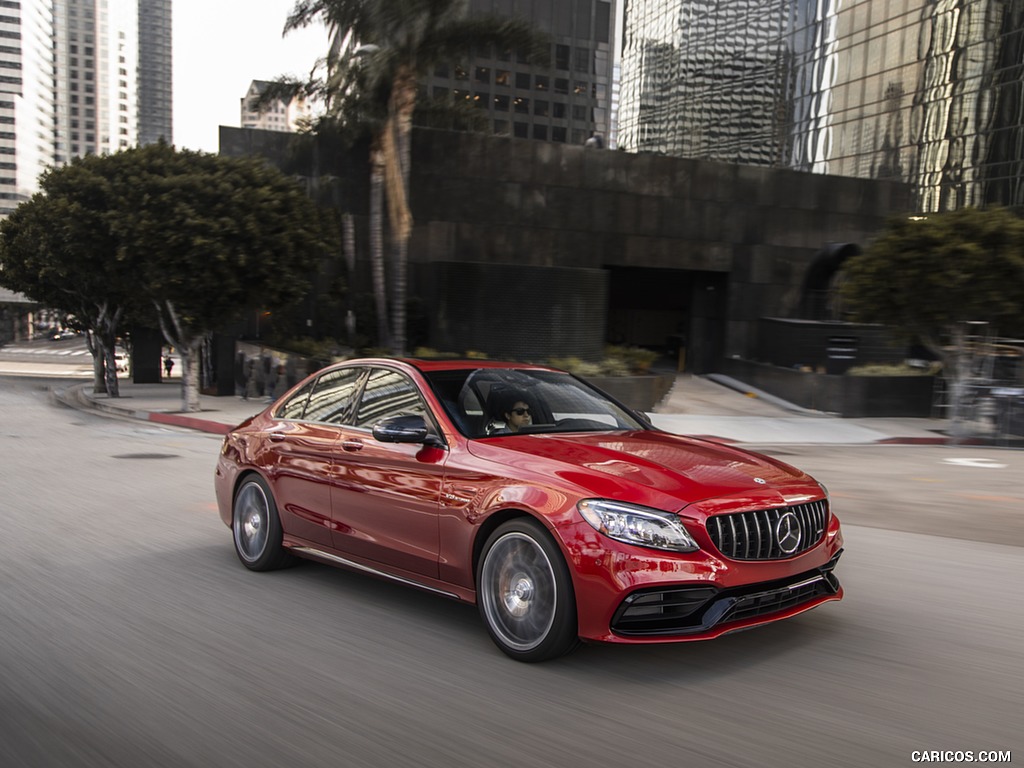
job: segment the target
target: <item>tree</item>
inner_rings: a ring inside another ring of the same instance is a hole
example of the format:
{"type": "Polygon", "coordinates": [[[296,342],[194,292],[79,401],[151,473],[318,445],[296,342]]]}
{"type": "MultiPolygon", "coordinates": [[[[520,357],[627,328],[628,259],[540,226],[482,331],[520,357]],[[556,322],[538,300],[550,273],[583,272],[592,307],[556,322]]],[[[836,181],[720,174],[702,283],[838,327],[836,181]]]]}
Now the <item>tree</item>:
{"type": "Polygon", "coordinates": [[[893,219],[863,253],[846,261],[842,289],[843,301],[856,320],[885,323],[902,332],[909,339],[917,339],[941,359],[946,341],[960,322],[985,321],[1009,335],[1024,332],[1024,221],[1004,209],[985,210],[966,208],[951,212],[893,219]]]}
{"type": "Polygon", "coordinates": [[[892,219],[880,235],[863,253],[846,261],[840,294],[855,320],[888,324],[909,340],[918,341],[942,361],[954,404],[959,403],[963,385],[963,329],[966,322],[982,321],[1006,335],[1024,334],[1024,221],[1004,209],[963,208],[958,211],[892,219]]]}
{"type": "Polygon", "coordinates": [[[26,294],[38,302],[73,316],[86,332],[87,343],[93,355],[94,391],[116,397],[119,393],[114,360],[115,339],[126,312],[145,313],[145,308],[138,293],[134,275],[110,264],[118,247],[108,225],[114,192],[108,179],[97,171],[104,161],[95,155],[75,159],[67,166],[46,171],[40,179],[40,191],[24,202],[0,225],[0,284],[26,294]]]}
{"type": "Polygon", "coordinates": [[[168,342],[178,348],[182,362],[182,410],[199,411],[197,352],[206,335],[258,309],[275,309],[304,296],[312,269],[326,246],[316,208],[297,184],[260,160],[223,158],[205,153],[175,150],[163,143],[106,156],[87,158],[49,173],[44,191],[16,210],[0,232],[5,280],[9,261],[21,277],[17,289],[41,301],[62,293],[84,297],[86,305],[128,307],[135,312],[148,311],[158,322],[168,342]],[[31,240],[48,228],[53,233],[32,250],[31,240]],[[56,188],[54,179],[62,180],[61,194],[51,197],[48,190],[56,188]],[[59,268],[39,272],[36,264],[56,264],[59,268]]]}
{"type": "Polygon", "coordinates": [[[318,21],[332,31],[348,30],[361,51],[359,73],[356,79],[337,74],[351,71],[351,62],[341,61],[335,51],[326,59],[328,92],[339,101],[345,95],[357,90],[386,103],[385,118],[375,131],[374,148],[380,153],[395,255],[392,274],[391,331],[393,352],[400,356],[406,354],[406,308],[408,247],[413,223],[408,203],[411,168],[411,135],[420,79],[439,63],[459,60],[476,47],[494,46],[498,50],[520,50],[539,62],[547,61],[548,39],[525,20],[492,16],[469,16],[466,0],[297,0],[284,28],[285,33],[318,21]]]}

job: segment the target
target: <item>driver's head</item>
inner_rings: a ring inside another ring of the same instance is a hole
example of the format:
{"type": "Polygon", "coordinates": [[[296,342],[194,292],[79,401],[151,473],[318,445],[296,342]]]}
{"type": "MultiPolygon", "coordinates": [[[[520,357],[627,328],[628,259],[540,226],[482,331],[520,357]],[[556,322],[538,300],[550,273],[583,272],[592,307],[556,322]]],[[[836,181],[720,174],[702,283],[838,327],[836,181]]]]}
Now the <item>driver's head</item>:
{"type": "Polygon", "coordinates": [[[522,399],[516,398],[506,410],[504,415],[507,428],[513,432],[518,432],[522,427],[529,426],[532,422],[532,417],[530,406],[522,399]]]}

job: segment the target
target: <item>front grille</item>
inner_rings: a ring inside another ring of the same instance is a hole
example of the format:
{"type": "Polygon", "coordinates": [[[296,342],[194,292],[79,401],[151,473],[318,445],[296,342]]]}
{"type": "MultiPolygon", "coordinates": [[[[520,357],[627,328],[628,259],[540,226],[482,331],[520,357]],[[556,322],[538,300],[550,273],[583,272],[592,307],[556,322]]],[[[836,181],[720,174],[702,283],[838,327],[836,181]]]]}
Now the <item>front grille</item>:
{"type": "Polygon", "coordinates": [[[814,547],[823,538],[828,515],[827,501],[824,500],[781,508],[713,516],[707,519],[706,527],[713,544],[726,557],[736,560],[771,560],[791,557],[814,547]]]}

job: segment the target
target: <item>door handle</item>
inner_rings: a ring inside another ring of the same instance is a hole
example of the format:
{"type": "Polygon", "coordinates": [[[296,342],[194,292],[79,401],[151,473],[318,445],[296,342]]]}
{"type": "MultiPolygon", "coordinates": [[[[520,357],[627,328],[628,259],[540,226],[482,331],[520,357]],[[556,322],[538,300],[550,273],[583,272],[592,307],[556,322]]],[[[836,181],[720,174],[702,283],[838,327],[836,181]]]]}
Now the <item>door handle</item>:
{"type": "Polygon", "coordinates": [[[357,439],[349,439],[342,441],[341,445],[342,449],[349,452],[353,452],[361,450],[364,445],[362,441],[357,439]]]}
{"type": "Polygon", "coordinates": [[[268,435],[268,439],[272,442],[281,442],[286,439],[286,435],[280,432],[273,432],[268,435]]]}

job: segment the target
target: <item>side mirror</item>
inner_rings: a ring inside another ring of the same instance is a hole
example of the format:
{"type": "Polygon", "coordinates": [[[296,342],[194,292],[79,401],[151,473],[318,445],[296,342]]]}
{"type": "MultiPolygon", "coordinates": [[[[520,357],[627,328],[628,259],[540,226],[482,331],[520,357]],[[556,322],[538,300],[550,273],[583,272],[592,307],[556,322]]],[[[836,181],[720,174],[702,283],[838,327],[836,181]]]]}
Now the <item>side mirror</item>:
{"type": "Polygon", "coordinates": [[[404,443],[423,444],[438,447],[442,447],[437,437],[431,434],[424,417],[416,415],[388,417],[376,423],[372,429],[372,434],[375,439],[381,442],[392,443],[404,443]]]}

